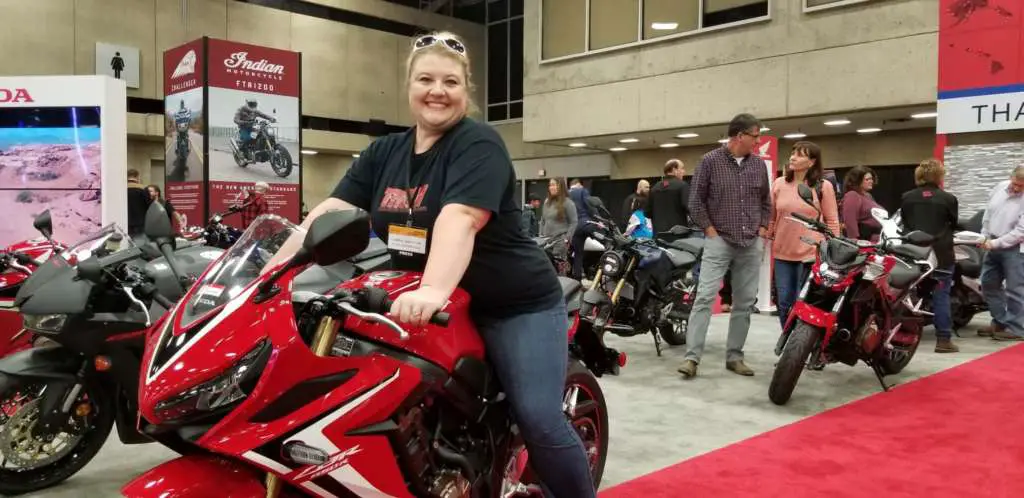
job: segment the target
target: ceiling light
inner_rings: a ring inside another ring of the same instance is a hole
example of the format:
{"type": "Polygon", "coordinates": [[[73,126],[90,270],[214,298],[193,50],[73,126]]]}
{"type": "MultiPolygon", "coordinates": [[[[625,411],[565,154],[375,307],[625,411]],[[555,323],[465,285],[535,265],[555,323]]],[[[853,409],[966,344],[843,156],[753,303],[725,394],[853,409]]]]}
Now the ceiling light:
{"type": "Polygon", "coordinates": [[[862,128],[857,130],[857,132],[862,134],[875,133],[882,131],[882,129],[877,127],[870,127],[868,128],[862,128]]]}
{"type": "Polygon", "coordinates": [[[676,143],[665,143],[660,145],[659,146],[659,147],[664,148],[672,148],[677,147],[680,145],[676,143]]]}
{"type": "Polygon", "coordinates": [[[639,139],[635,138],[625,138],[618,141],[621,143],[635,143],[639,141],[639,139]]]}
{"type": "Polygon", "coordinates": [[[760,133],[765,133],[771,131],[771,129],[767,127],[763,127],[759,129],[760,133]]]}
{"type": "Polygon", "coordinates": [[[308,155],[314,155],[318,154],[318,151],[306,149],[302,149],[304,150],[301,150],[301,154],[308,155]]]}
{"type": "Polygon", "coordinates": [[[793,132],[795,133],[791,133],[784,135],[784,138],[789,139],[797,139],[804,138],[807,136],[805,133],[799,132],[793,132]]]}
{"type": "Polygon", "coordinates": [[[851,121],[847,119],[836,119],[834,120],[826,121],[823,123],[827,126],[842,126],[847,125],[851,123],[851,121]]]}
{"type": "Polygon", "coordinates": [[[652,30],[675,30],[679,27],[677,22],[653,22],[651,26],[652,30]]]}
{"type": "Polygon", "coordinates": [[[691,138],[695,138],[699,136],[699,134],[690,132],[691,133],[683,133],[676,136],[678,138],[687,139],[691,138]]]}
{"type": "Polygon", "coordinates": [[[360,154],[359,153],[356,153],[352,154],[352,157],[355,158],[359,158],[360,156],[360,154]]]}
{"type": "Polygon", "coordinates": [[[729,142],[729,140],[728,138],[724,138],[719,140],[718,139],[718,143],[725,144],[729,142]]]}
{"type": "Polygon", "coordinates": [[[627,150],[627,148],[625,147],[613,147],[609,149],[609,150],[613,152],[619,152],[627,150]]]}
{"type": "Polygon", "coordinates": [[[586,147],[587,144],[586,143],[578,142],[574,142],[576,143],[571,143],[567,145],[570,147],[577,148],[586,147]]]}
{"type": "Polygon", "coordinates": [[[924,113],[919,113],[913,114],[910,116],[914,119],[919,119],[934,118],[937,116],[937,112],[922,112],[924,113]]]}

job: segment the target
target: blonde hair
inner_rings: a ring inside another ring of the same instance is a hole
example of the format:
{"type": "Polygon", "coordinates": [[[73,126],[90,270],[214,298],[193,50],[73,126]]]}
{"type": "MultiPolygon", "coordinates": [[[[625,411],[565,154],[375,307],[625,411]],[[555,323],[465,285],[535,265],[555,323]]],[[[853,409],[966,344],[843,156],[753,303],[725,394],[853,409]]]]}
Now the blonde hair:
{"type": "Polygon", "coordinates": [[[434,44],[420,49],[415,48],[416,41],[426,36],[431,36],[442,39],[452,39],[457,41],[464,47],[466,47],[464,40],[456,34],[446,31],[439,31],[424,35],[418,36],[411,41],[410,48],[410,52],[407,58],[406,65],[406,82],[408,83],[412,76],[412,68],[418,58],[427,54],[433,54],[449,58],[459,63],[463,68],[465,75],[465,84],[469,93],[473,90],[471,67],[468,54],[468,47],[466,54],[460,55],[441,43],[434,44]]]}
{"type": "Polygon", "coordinates": [[[915,182],[917,186],[922,186],[928,184],[933,184],[937,185],[941,184],[945,174],[945,170],[942,162],[937,159],[930,158],[921,162],[914,172],[915,182]]]}

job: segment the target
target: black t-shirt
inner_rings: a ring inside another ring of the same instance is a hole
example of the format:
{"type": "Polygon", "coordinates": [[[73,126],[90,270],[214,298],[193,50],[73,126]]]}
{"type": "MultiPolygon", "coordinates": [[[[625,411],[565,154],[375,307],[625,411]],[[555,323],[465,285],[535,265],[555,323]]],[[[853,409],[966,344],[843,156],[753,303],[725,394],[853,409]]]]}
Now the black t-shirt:
{"type": "Polygon", "coordinates": [[[955,256],[953,240],[953,235],[959,220],[958,200],[954,195],[942,190],[935,185],[926,185],[905,193],[902,197],[901,213],[905,231],[921,230],[937,238],[932,246],[940,269],[946,269],[955,265],[955,256]]]}
{"type": "MultiPolygon", "coordinates": [[[[428,229],[428,255],[435,221],[443,206],[454,203],[489,210],[492,214],[490,220],[476,235],[471,260],[460,284],[471,296],[473,313],[494,317],[503,317],[549,309],[562,299],[560,286],[553,268],[540,248],[521,230],[522,210],[514,195],[515,173],[501,138],[492,128],[466,117],[442,137],[426,153],[414,154],[414,129],[380,138],[363,151],[331,195],[370,212],[374,231],[386,243],[389,225],[405,226],[409,219],[409,198],[414,197],[413,226],[428,229]]],[[[426,263],[426,255],[406,255],[390,251],[395,269],[422,271],[426,263]]]]}

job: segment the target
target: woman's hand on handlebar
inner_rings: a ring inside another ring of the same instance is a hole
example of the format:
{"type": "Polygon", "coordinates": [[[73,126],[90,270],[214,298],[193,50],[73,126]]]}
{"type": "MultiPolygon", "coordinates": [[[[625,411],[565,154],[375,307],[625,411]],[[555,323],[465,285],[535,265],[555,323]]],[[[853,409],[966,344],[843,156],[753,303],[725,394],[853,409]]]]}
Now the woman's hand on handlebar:
{"type": "Polygon", "coordinates": [[[448,299],[447,293],[430,286],[422,286],[417,289],[400,295],[391,306],[390,315],[400,322],[416,326],[423,326],[430,322],[432,316],[444,307],[448,299]]]}

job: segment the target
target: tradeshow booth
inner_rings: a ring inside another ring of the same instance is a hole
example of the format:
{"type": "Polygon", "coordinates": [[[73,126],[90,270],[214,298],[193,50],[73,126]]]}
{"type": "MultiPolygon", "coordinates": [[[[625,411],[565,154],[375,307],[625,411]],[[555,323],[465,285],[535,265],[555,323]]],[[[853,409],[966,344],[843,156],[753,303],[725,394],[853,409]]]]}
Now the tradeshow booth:
{"type": "Polygon", "coordinates": [[[49,209],[53,220],[55,239],[68,244],[108,224],[115,223],[123,227],[127,220],[126,200],[127,168],[126,86],[123,81],[104,76],[26,76],[0,78],[0,213],[4,213],[5,222],[0,225],[0,247],[40,236],[31,223],[37,214],[49,209]]]}

